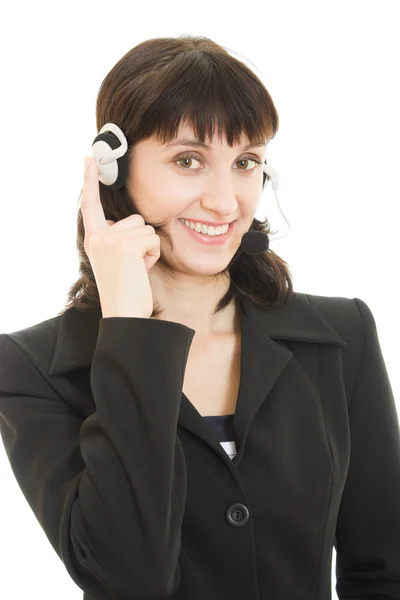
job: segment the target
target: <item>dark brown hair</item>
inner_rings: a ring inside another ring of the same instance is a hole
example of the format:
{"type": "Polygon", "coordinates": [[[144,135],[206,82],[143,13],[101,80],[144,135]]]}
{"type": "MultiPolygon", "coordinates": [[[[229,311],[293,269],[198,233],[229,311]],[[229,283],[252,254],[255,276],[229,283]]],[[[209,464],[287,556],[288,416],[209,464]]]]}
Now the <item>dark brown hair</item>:
{"type": "MultiPolygon", "coordinates": [[[[206,37],[181,36],[177,38],[157,38],[144,41],[127,52],[114,66],[103,81],[98,94],[96,106],[96,123],[98,132],[105,123],[113,122],[121,128],[128,141],[128,162],[135,144],[154,135],[163,145],[176,137],[181,121],[191,125],[198,139],[204,142],[206,134],[211,140],[217,125],[220,137],[224,133],[230,146],[241,141],[243,132],[251,144],[267,143],[274,138],[279,126],[278,114],[268,91],[254,72],[242,62],[229,54],[227,50],[206,37]]],[[[284,306],[296,296],[287,263],[270,249],[261,255],[248,256],[239,248],[223,273],[229,275],[231,286],[215,307],[214,314],[226,307],[234,298],[245,297],[258,307],[265,309],[284,306]]],[[[70,287],[67,303],[59,315],[73,306],[82,311],[100,307],[100,299],[93,271],[84,247],[84,222],[79,208],[77,219],[77,247],[80,259],[80,278],[70,287]]],[[[106,219],[116,222],[138,212],[126,185],[115,192],[99,182],[100,197],[106,219]]],[[[250,229],[270,233],[269,220],[260,221],[254,218],[250,229]]],[[[152,223],[157,234],[172,243],[165,231],[152,223]]],[[[163,311],[155,303],[151,317],[159,314],[163,311]]],[[[173,271],[164,261],[161,253],[158,263],[173,271]]]]}

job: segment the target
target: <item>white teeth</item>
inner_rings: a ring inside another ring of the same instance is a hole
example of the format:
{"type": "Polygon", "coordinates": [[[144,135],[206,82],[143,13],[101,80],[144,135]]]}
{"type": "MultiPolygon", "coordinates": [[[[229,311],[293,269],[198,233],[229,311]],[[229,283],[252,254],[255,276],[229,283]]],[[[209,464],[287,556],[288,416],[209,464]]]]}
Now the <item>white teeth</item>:
{"type": "Polygon", "coordinates": [[[198,222],[194,223],[183,219],[179,219],[182,223],[189,227],[197,232],[200,232],[207,235],[214,236],[220,235],[226,233],[229,227],[229,223],[224,226],[215,227],[211,226],[207,226],[198,222]]]}

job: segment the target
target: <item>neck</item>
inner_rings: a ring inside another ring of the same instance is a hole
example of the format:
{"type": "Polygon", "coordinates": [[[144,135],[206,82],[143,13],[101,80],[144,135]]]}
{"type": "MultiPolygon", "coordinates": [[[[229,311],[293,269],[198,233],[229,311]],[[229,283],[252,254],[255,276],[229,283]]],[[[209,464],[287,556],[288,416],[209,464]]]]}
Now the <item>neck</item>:
{"type": "Polygon", "coordinates": [[[237,303],[234,298],[224,309],[213,315],[215,306],[228,289],[231,281],[226,276],[206,285],[203,280],[192,285],[186,279],[179,282],[163,279],[157,276],[154,266],[149,272],[155,307],[161,309],[161,314],[150,318],[176,322],[180,323],[196,331],[196,340],[205,339],[238,333],[240,326],[240,316],[237,303]]]}

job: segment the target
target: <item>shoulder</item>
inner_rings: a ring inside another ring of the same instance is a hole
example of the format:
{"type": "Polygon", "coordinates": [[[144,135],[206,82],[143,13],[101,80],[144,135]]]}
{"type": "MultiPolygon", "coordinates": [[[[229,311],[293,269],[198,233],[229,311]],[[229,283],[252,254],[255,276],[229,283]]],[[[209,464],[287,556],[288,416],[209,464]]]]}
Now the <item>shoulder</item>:
{"type": "MultiPolygon", "coordinates": [[[[327,296],[303,293],[298,293],[297,296],[301,297],[301,302],[309,302],[323,317],[329,321],[331,325],[343,332],[349,331],[349,329],[354,332],[361,334],[366,326],[376,325],[374,316],[370,307],[365,300],[356,297],[354,298],[338,296],[327,296]]],[[[338,331],[341,336],[342,334],[338,331]]]]}
{"type": "Polygon", "coordinates": [[[37,323],[25,328],[0,334],[0,352],[2,352],[2,348],[14,345],[24,352],[32,352],[36,354],[42,348],[51,346],[56,340],[59,326],[62,316],[60,315],[37,323]]]}

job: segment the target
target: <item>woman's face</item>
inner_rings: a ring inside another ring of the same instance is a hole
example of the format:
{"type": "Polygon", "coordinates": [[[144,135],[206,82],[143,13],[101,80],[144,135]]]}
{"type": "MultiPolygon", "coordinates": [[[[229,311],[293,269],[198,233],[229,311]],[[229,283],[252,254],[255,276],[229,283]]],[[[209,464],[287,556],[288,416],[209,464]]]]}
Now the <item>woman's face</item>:
{"type": "Polygon", "coordinates": [[[243,139],[241,144],[230,147],[225,139],[221,142],[216,136],[212,141],[206,140],[210,149],[175,143],[183,138],[192,140],[196,137],[189,126],[183,125],[178,132],[177,139],[164,145],[153,137],[138,143],[132,150],[127,186],[139,212],[148,224],[166,220],[165,228],[173,242],[173,253],[161,242],[161,253],[173,267],[205,274],[215,274],[225,269],[240,245],[242,237],[249,229],[261,199],[263,175],[262,164],[265,158],[267,144],[242,150],[247,141],[243,139]],[[226,244],[207,246],[197,241],[178,220],[182,218],[197,222],[235,222],[232,234],[226,244]]]}

